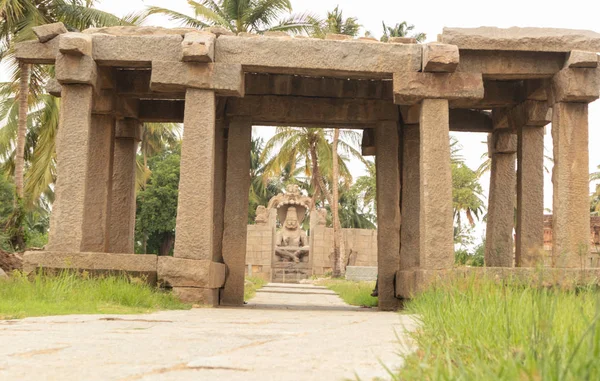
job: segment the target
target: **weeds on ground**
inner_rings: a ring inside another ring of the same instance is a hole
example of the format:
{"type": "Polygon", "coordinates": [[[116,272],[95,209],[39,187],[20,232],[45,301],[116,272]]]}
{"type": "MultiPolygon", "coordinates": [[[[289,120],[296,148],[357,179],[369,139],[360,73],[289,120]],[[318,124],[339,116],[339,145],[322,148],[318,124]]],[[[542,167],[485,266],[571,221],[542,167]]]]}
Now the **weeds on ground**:
{"type": "Polygon", "coordinates": [[[413,335],[418,347],[417,352],[407,357],[404,368],[400,371],[398,379],[503,380],[600,380],[600,293],[596,287],[568,288],[552,287],[540,284],[535,286],[507,282],[501,283],[473,278],[460,280],[449,285],[431,289],[406,304],[407,312],[418,316],[422,326],[413,335]]]}
{"type": "Polygon", "coordinates": [[[320,283],[338,294],[347,304],[366,307],[376,307],[378,303],[378,299],[371,296],[376,282],[357,282],[338,279],[332,279],[330,280],[324,280],[320,283]]]}
{"type": "Polygon", "coordinates": [[[117,276],[111,275],[96,277],[90,277],[86,272],[80,273],[64,271],[56,275],[50,275],[39,273],[28,277],[21,273],[16,272],[7,280],[0,279],[0,319],[8,319],[38,316],[76,314],[122,314],[145,313],[159,310],[182,309],[188,309],[192,306],[180,302],[170,293],[149,286],[140,278],[129,277],[125,275],[117,276]]]}
{"type": "Polygon", "coordinates": [[[267,282],[267,281],[260,277],[247,277],[245,281],[244,294],[244,301],[248,301],[254,297],[257,290],[263,287],[267,282]]]}

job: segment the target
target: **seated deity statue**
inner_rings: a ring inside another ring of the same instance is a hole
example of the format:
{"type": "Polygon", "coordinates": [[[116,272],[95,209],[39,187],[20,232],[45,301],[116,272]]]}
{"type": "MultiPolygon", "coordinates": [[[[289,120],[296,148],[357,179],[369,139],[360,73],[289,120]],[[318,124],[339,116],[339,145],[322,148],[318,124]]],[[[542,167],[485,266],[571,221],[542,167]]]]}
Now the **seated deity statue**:
{"type": "Polygon", "coordinates": [[[308,257],[309,251],[308,241],[306,233],[302,229],[298,221],[298,217],[295,206],[289,206],[286,212],[286,217],[281,229],[276,236],[275,253],[279,258],[281,262],[293,262],[298,263],[302,262],[308,257]]]}

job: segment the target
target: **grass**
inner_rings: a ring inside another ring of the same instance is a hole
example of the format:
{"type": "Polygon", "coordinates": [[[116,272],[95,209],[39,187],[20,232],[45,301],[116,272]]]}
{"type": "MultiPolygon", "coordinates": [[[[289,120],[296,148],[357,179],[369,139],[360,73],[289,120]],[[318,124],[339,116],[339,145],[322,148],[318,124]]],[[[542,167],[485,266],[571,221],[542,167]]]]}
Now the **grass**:
{"type": "Polygon", "coordinates": [[[247,277],[246,280],[244,290],[244,301],[248,301],[254,297],[256,293],[256,289],[257,290],[264,286],[268,282],[262,278],[258,277],[247,277]]]}
{"type": "Polygon", "coordinates": [[[377,298],[370,295],[373,291],[376,282],[357,282],[338,279],[333,279],[329,280],[324,280],[319,283],[323,285],[337,293],[347,304],[358,306],[371,307],[376,307],[378,302],[377,298]]]}
{"type": "Polygon", "coordinates": [[[152,312],[157,310],[182,309],[187,309],[192,306],[180,302],[171,294],[149,286],[140,279],[118,276],[90,277],[85,273],[62,272],[56,276],[37,274],[30,278],[18,273],[7,280],[0,280],[0,319],[9,319],[39,316],[77,314],[131,314],[152,312]]]}
{"type": "Polygon", "coordinates": [[[513,284],[499,284],[492,281],[464,279],[448,286],[429,290],[408,303],[406,312],[418,315],[422,325],[413,335],[419,350],[406,358],[405,367],[399,371],[398,379],[455,380],[600,380],[600,294],[597,288],[562,289],[542,286],[530,287],[513,284]]]}

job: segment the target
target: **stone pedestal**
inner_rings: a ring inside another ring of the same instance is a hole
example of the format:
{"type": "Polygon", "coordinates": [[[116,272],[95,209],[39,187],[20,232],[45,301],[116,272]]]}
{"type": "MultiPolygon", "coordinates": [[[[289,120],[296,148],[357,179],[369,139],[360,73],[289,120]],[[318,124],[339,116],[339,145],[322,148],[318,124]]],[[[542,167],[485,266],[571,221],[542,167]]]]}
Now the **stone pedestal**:
{"type": "Polygon", "coordinates": [[[419,217],[420,211],[420,186],[419,163],[420,152],[419,124],[410,124],[403,127],[403,156],[402,163],[403,167],[402,176],[402,207],[401,211],[402,215],[401,238],[400,265],[400,270],[419,267],[420,255],[419,217]]]}
{"type": "Polygon", "coordinates": [[[229,126],[227,154],[226,189],[224,219],[223,245],[222,249],[223,259],[228,271],[222,295],[222,303],[230,305],[243,305],[244,297],[245,262],[246,252],[248,199],[250,183],[250,157],[252,124],[240,122],[231,122],[229,126]]]}
{"type": "Polygon", "coordinates": [[[589,252],[590,231],[589,190],[588,125],[588,105],[584,103],[568,103],[560,102],[553,105],[552,135],[554,148],[553,186],[553,249],[552,253],[554,266],[572,268],[583,267],[589,252]]]}
{"type": "Polygon", "coordinates": [[[396,271],[398,271],[400,263],[400,192],[399,141],[398,127],[396,121],[386,121],[379,124],[375,130],[377,185],[378,245],[378,276],[379,310],[394,310],[398,308],[400,302],[395,296],[394,280],[396,271]]]}
{"type": "Polygon", "coordinates": [[[424,99],[421,104],[420,125],[420,154],[419,158],[420,170],[420,265],[421,269],[443,269],[452,267],[454,262],[453,233],[452,184],[449,139],[449,116],[448,101],[444,99],[424,99]]]}
{"type": "Polygon", "coordinates": [[[518,160],[517,181],[517,216],[515,261],[517,267],[533,267],[543,263],[543,230],[544,196],[544,171],[543,167],[544,153],[544,127],[520,127],[518,135],[518,145],[517,156],[518,160]]]}

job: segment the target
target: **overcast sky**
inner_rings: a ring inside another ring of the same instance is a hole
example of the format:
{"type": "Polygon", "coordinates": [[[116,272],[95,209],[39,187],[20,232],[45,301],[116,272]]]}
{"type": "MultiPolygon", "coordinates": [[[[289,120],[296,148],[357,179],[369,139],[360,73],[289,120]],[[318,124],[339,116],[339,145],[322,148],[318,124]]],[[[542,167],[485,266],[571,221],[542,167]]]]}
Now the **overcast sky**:
{"type": "MultiPolygon", "coordinates": [[[[352,16],[357,17],[363,28],[361,35],[367,30],[378,37],[382,34],[382,21],[389,25],[404,21],[415,25],[417,31],[426,33],[428,41],[434,41],[441,32],[444,26],[455,27],[495,26],[500,27],[521,26],[584,29],[594,30],[600,32],[600,23],[598,19],[598,0],[588,0],[567,2],[532,0],[506,0],[494,2],[475,0],[444,0],[414,1],[386,0],[292,0],[295,13],[309,12],[318,15],[323,15],[338,4],[343,11],[345,17],[352,16]]],[[[191,12],[186,0],[101,0],[97,7],[121,16],[142,9],[146,6],[156,5],[187,13],[191,12]]],[[[476,169],[486,148],[481,142],[485,140],[485,134],[464,134],[456,134],[464,149],[464,157],[471,168],[476,169]]],[[[594,170],[600,163],[600,103],[596,102],[590,106],[590,170],[594,170]],[[597,146],[592,150],[592,144],[597,146]]],[[[545,183],[545,208],[552,209],[552,186],[550,174],[546,174],[545,183]]],[[[175,26],[163,17],[154,17],[147,22],[152,25],[175,26]]],[[[549,127],[547,126],[545,144],[548,156],[552,154],[552,144],[549,127]]],[[[486,196],[489,186],[489,176],[481,180],[486,196]]],[[[356,175],[362,173],[360,166],[354,166],[356,175]]],[[[477,234],[482,235],[483,227],[478,225],[477,234]]]]}

